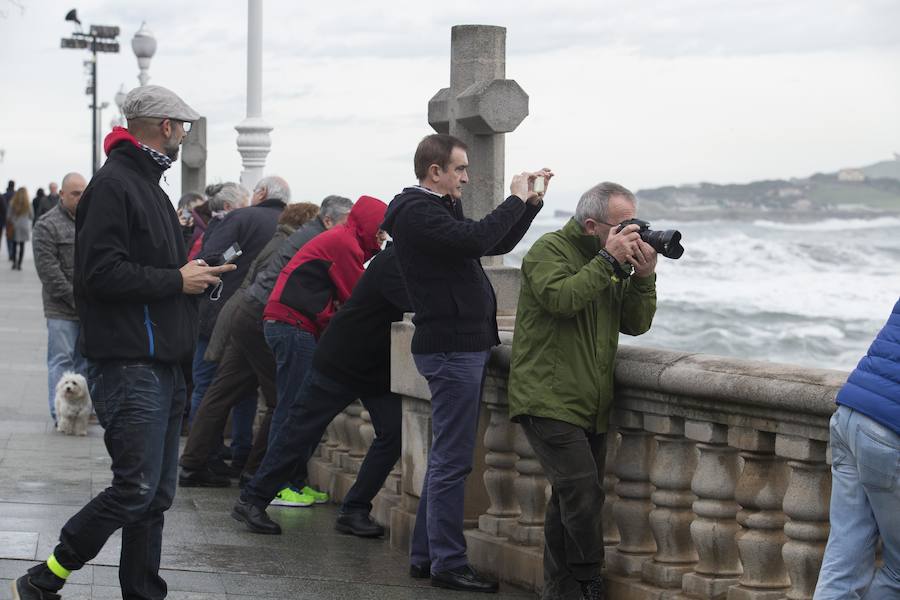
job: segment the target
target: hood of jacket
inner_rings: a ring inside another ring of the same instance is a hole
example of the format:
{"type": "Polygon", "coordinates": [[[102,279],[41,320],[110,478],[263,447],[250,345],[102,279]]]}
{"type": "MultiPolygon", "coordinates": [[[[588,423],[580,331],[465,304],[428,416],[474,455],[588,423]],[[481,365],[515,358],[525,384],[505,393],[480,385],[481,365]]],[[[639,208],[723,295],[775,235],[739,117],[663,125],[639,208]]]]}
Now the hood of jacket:
{"type": "Polygon", "coordinates": [[[135,147],[140,148],[140,144],[136,138],[125,128],[117,126],[113,128],[111,132],[105,137],[103,147],[107,157],[114,148],[120,144],[127,142],[133,144],[135,147]]]}
{"type": "Polygon", "coordinates": [[[345,227],[352,231],[365,255],[366,262],[381,249],[376,240],[376,235],[385,216],[387,205],[382,201],[376,198],[368,196],[361,196],[354,205],[349,214],[345,227]]]}

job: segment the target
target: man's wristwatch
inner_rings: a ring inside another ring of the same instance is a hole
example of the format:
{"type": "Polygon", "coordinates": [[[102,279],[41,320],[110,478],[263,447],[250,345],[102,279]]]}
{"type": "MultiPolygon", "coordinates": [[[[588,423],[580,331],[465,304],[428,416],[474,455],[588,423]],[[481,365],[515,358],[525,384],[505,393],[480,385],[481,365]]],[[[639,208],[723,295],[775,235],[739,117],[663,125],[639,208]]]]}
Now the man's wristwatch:
{"type": "Polygon", "coordinates": [[[610,263],[613,268],[614,273],[613,280],[618,281],[624,281],[632,275],[634,269],[632,265],[626,263],[624,267],[619,263],[617,259],[610,254],[604,249],[599,249],[598,256],[610,263]]]}

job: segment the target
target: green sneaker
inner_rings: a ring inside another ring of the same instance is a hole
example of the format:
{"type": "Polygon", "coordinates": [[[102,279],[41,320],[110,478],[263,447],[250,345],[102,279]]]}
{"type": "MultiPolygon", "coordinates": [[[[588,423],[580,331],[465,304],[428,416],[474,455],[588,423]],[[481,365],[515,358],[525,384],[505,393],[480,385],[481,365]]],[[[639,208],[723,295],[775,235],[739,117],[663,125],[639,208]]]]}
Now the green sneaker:
{"type": "Polygon", "coordinates": [[[298,507],[308,507],[316,503],[316,499],[309,495],[303,493],[299,493],[288,486],[279,491],[275,498],[269,504],[273,506],[298,507]]]}
{"type": "Polygon", "coordinates": [[[314,498],[316,504],[327,503],[330,499],[329,494],[325,492],[319,491],[309,486],[305,486],[299,491],[304,495],[314,498]]]}

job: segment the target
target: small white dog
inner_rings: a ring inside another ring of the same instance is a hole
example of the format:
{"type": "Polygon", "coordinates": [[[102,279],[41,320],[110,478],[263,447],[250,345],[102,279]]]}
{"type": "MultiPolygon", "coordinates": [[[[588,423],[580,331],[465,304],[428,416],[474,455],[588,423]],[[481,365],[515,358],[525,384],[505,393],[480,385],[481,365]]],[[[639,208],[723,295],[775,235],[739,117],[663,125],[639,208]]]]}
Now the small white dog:
{"type": "Polygon", "coordinates": [[[86,436],[88,422],[91,412],[91,400],[86,381],[82,375],[72,372],[65,372],[58,382],[56,387],[55,406],[57,418],[57,431],[70,435],[86,436]]]}

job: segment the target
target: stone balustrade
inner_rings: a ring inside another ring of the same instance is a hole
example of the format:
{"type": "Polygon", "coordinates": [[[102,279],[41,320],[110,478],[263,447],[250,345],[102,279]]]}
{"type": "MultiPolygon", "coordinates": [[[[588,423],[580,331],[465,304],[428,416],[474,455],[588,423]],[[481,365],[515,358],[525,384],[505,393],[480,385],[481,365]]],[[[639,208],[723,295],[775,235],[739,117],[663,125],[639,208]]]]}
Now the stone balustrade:
{"type": "MultiPolygon", "coordinates": [[[[846,373],[626,346],[621,346],[616,367],[617,393],[609,436],[604,483],[606,502],[602,508],[610,597],[622,599],[698,599],[755,600],[811,598],[827,540],[830,487],[828,421],[834,409],[833,398],[846,373]]],[[[532,589],[542,588],[543,517],[550,490],[543,471],[520,427],[508,419],[506,390],[512,334],[501,331],[502,345],[494,350],[485,382],[480,437],[466,491],[466,536],[472,565],[505,581],[532,589]]],[[[392,388],[403,397],[404,445],[402,460],[375,501],[374,517],[390,528],[392,546],[407,549],[430,447],[430,395],[408,352],[413,325],[407,321],[393,325],[392,388]]],[[[373,437],[369,415],[358,405],[349,407],[332,426],[310,469],[313,480],[339,499],[352,482],[358,461],[373,437]]]]}

